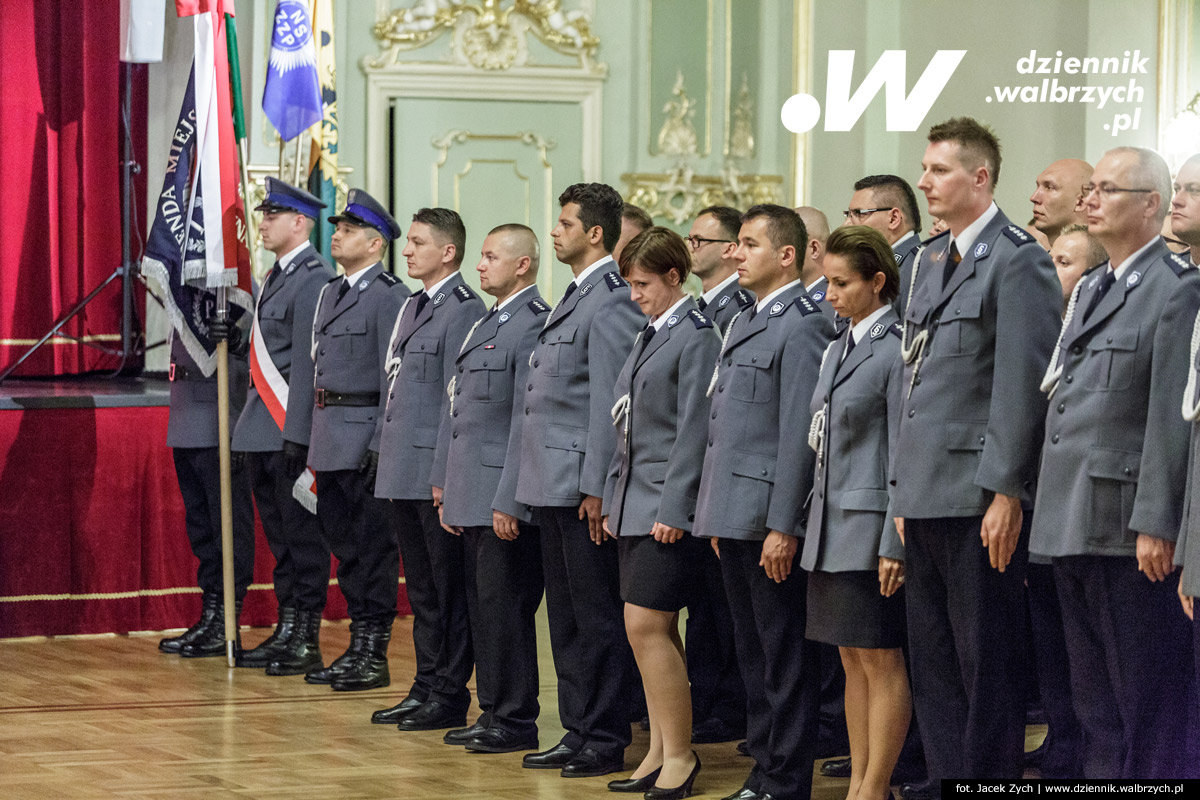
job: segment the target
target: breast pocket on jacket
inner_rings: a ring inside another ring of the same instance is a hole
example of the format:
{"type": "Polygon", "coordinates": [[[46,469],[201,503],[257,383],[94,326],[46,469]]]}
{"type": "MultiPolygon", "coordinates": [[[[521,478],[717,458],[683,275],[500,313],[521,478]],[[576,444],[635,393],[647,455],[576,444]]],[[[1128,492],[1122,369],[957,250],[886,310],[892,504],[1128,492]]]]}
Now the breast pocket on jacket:
{"type": "Polygon", "coordinates": [[[499,349],[473,351],[466,356],[464,367],[467,374],[468,396],[470,400],[478,402],[503,402],[511,396],[511,376],[508,360],[508,351],[499,349]]]}
{"type": "Polygon", "coordinates": [[[284,335],[290,342],[290,327],[288,323],[289,309],[287,305],[282,303],[277,305],[270,305],[259,308],[259,324],[265,337],[274,338],[284,335]]]}
{"type": "Polygon", "coordinates": [[[535,360],[541,360],[541,368],[545,374],[552,376],[566,376],[574,374],[576,367],[576,346],[577,325],[560,325],[544,333],[538,340],[542,346],[535,360]]]}
{"type": "Polygon", "coordinates": [[[1130,329],[1107,331],[1099,331],[1087,346],[1087,361],[1084,372],[1084,384],[1086,389],[1098,391],[1119,391],[1129,389],[1137,370],[1137,354],[1139,335],[1139,329],[1130,329]]]}
{"type": "Polygon", "coordinates": [[[442,377],[442,367],[440,357],[441,342],[435,337],[413,337],[406,345],[402,364],[402,368],[409,379],[419,383],[424,383],[440,381],[442,377]]]}
{"type": "Polygon", "coordinates": [[[366,318],[353,318],[349,319],[339,318],[328,326],[330,357],[337,359],[357,359],[378,358],[376,337],[368,336],[368,326],[366,318]]]}
{"type": "Polygon", "coordinates": [[[763,403],[768,402],[775,394],[773,388],[774,376],[770,371],[775,353],[769,350],[739,349],[726,359],[732,361],[731,392],[733,398],[742,402],[763,403]]]}
{"type": "Polygon", "coordinates": [[[732,470],[729,519],[733,527],[748,530],[763,531],[766,527],[767,516],[775,475],[775,458],[756,454],[740,453],[735,455],[732,470]]]}
{"type": "MultiPolygon", "coordinates": [[[[1119,520],[1123,534],[1121,542],[1128,544],[1136,541],[1136,534],[1129,530],[1140,467],[1141,452],[1092,446],[1089,450],[1087,460],[1087,469],[1091,484],[1091,530],[1099,532],[1109,529],[1113,521],[1119,520]]],[[[1118,543],[1106,540],[1107,545],[1118,543]]]]}
{"type": "Polygon", "coordinates": [[[939,329],[933,336],[937,353],[949,356],[961,356],[976,355],[981,351],[987,337],[981,317],[982,297],[978,295],[959,296],[952,297],[943,308],[939,317],[939,329]]]}

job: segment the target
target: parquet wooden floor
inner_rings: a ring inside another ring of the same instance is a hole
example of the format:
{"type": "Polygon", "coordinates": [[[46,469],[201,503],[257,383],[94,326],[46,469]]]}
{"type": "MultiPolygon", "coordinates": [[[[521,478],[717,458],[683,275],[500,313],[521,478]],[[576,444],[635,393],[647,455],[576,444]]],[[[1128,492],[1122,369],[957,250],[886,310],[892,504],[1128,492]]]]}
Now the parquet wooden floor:
{"type": "MultiPolygon", "coordinates": [[[[605,789],[610,777],[564,780],[554,772],[521,769],[520,754],[482,755],[442,744],[442,732],[404,733],[368,722],[371,711],[400,702],[412,678],[411,620],[397,620],[390,654],[391,688],[343,695],[295,678],[267,678],[261,671],[226,668],[223,658],[187,660],[157,652],[158,634],[0,641],[5,677],[0,683],[0,799],[74,798],[413,798],[473,800],[509,800],[618,797],[605,789]]],[[[729,743],[697,746],[704,765],[696,786],[699,795],[717,799],[739,788],[750,765],[729,743]]],[[[548,748],[563,734],[556,713],[555,684],[543,616],[541,635],[541,743],[548,748]]],[[[321,639],[327,660],[343,650],[349,637],[346,623],[325,624],[321,639]]],[[[845,782],[816,776],[813,800],[841,800],[845,782]]],[[[634,743],[626,752],[630,770],[646,752],[648,734],[634,728],[634,743]]],[[[268,630],[242,631],[248,647],[265,637],[268,630]]]]}

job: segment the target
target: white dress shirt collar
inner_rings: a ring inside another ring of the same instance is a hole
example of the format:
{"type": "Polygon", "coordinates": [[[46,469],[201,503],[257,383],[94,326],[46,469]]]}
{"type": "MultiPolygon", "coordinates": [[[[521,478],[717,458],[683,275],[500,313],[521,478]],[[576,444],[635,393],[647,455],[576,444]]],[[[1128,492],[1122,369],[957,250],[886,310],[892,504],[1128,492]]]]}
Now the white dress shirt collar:
{"type": "Polygon", "coordinates": [[[650,322],[657,331],[661,331],[663,327],[671,317],[688,298],[687,294],[669,308],[650,322]]]}
{"type": "Polygon", "coordinates": [[[975,242],[985,226],[1000,212],[994,200],[985,212],[970,224],[956,237],[952,235],[951,241],[957,244],[959,254],[965,259],[970,252],[975,242]]]}
{"type": "Polygon", "coordinates": [[[737,281],[738,275],[736,271],[726,279],[709,291],[702,293],[701,298],[705,301],[706,305],[713,303],[716,299],[726,288],[737,281]]]}

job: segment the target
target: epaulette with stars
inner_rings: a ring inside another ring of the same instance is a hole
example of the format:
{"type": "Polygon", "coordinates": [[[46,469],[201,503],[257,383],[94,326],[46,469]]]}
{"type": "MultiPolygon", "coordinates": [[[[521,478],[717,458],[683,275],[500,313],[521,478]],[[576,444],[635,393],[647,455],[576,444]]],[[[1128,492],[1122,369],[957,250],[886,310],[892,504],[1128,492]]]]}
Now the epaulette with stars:
{"type": "Polygon", "coordinates": [[[709,328],[713,327],[712,321],[697,309],[690,309],[688,312],[688,316],[692,321],[697,329],[709,328]]]}
{"type": "Polygon", "coordinates": [[[802,315],[806,316],[813,313],[819,313],[819,308],[808,295],[802,293],[796,297],[791,305],[801,311],[802,315]]]}
{"type": "Polygon", "coordinates": [[[464,302],[473,299],[475,296],[473,292],[465,285],[459,285],[454,289],[453,294],[460,302],[464,302]]]}
{"type": "Polygon", "coordinates": [[[1007,225],[1002,228],[1003,234],[1018,246],[1037,242],[1029,233],[1015,225],[1007,225]]]}
{"type": "Polygon", "coordinates": [[[1194,265],[1189,260],[1178,254],[1172,253],[1162,259],[1177,277],[1181,277],[1186,271],[1194,268],[1194,265]]]}
{"type": "Polygon", "coordinates": [[[744,289],[739,289],[733,296],[734,300],[739,306],[743,310],[751,305],[755,302],[755,298],[751,293],[744,289]]]}
{"type": "Polygon", "coordinates": [[[618,273],[609,271],[605,273],[605,280],[611,292],[629,285],[622,279],[618,273]]]}
{"type": "Polygon", "coordinates": [[[534,298],[526,305],[537,315],[542,315],[550,312],[550,307],[540,298],[534,298]]]}

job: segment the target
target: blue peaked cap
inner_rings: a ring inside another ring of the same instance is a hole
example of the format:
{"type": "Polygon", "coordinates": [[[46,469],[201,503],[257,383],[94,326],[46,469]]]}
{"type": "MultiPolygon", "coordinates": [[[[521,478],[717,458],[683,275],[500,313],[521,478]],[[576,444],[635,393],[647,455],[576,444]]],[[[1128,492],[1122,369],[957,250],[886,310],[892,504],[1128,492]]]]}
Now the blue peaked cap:
{"type": "Polygon", "coordinates": [[[328,207],[322,200],[308,192],[293,186],[277,178],[268,176],[265,180],[266,186],[266,196],[263,202],[257,206],[255,210],[267,212],[275,212],[286,211],[299,213],[314,219],[318,219],[321,209],[328,207]]]}
{"type": "Polygon", "coordinates": [[[351,189],[348,194],[346,206],[342,213],[328,218],[330,222],[336,224],[340,221],[345,221],[355,225],[375,228],[389,241],[397,239],[403,234],[399,224],[381,204],[361,189],[351,189]]]}

